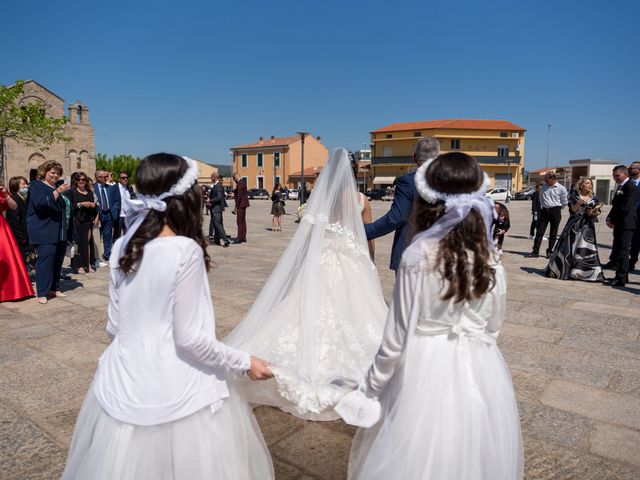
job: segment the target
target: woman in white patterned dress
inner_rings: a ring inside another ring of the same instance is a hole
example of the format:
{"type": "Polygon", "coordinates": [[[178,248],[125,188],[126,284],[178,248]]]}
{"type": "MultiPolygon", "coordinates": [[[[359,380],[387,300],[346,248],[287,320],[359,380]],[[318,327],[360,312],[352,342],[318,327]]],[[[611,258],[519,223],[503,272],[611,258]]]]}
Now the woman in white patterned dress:
{"type": "Polygon", "coordinates": [[[380,341],[387,312],[376,267],[372,261],[364,230],[363,217],[370,220],[371,214],[367,199],[356,191],[354,176],[347,150],[335,149],[319,177],[298,229],[255,302],[245,317],[224,341],[229,345],[250,351],[270,362],[275,378],[256,386],[240,380],[239,388],[245,392],[250,403],[275,406],[302,418],[316,420],[333,420],[339,418],[332,408],[349,389],[349,385],[361,378],[374,356],[380,341]]]}

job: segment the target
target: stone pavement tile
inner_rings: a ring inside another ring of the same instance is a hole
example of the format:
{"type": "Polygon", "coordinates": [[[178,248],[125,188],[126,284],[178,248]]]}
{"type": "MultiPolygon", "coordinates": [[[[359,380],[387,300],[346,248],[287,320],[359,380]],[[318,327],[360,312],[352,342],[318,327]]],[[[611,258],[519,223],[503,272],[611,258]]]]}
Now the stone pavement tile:
{"type": "Polygon", "coordinates": [[[275,480],[298,480],[302,475],[300,471],[294,467],[279,459],[275,458],[273,461],[275,473],[275,480]]]}
{"type": "Polygon", "coordinates": [[[640,370],[633,368],[627,369],[619,369],[613,372],[612,373],[608,387],[610,391],[633,396],[640,398],[640,370]]]}
{"type": "Polygon", "coordinates": [[[47,323],[42,323],[38,324],[34,324],[6,330],[0,331],[0,336],[16,341],[34,338],[41,338],[50,336],[61,332],[61,330],[47,323]]]}
{"type": "Polygon", "coordinates": [[[640,429],[640,399],[562,380],[552,380],[546,387],[541,397],[541,402],[548,406],[582,415],[597,420],[640,429]]]}
{"type": "Polygon", "coordinates": [[[305,425],[305,421],[282,411],[274,407],[266,406],[260,406],[253,410],[255,416],[258,421],[261,430],[267,444],[271,446],[286,437],[302,429],[305,425]]]}
{"type": "MultiPolygon", "coordinates": [[[[6,368],[3,364],[15,362],[27,361],[31,358],[36,357],[39,355],[37,351],[10,340],[3,339],[0,343],[0,373],[6,368]]],[[[0,386],[2,382],[2,377],[0,377],[0,386]]]]}
{"type": "Polygon", "coordinates": [[[524,440],[525,450],[525,480],[638,480],[640,476],[640,468],[628,464],[612,461],[593,454],[585,453],[549,442],[525,436],[524,440]]]}
{"type": "Polygon", "coordinates": [[[103,294],[92,293],[88,292],[84,292],[81,294],[69,294],[67,300],[75,305],[78,305],[90,308],[102,307],[108,305],[109,301],[108,290],[106,286],[103,294]]]}
{"type": "Polygon", "coordinates": [[[106,312],[97,310],[83,308],[73,311],[67,313],[56,321],[56,326],[60,329],[70,334],[82,336],[105,345],[110,343],[110,339],[106,333],[106,327],[107,321],[106,312]]]}
{"type": "Polygon", "coordinates": [[[509,335],[515,337],[527,338],[535,341],[539,341],[549,343],[557,343],[563,336],[563,332],[521,324],[516,324],[504,323],[501,331],[501,335],[509,335]]]}
{"type": "MultiPolygon", "coordinates": [[[[637,318],[638,314],[638,310],[632,306],[628,307],[620,306],[624,299],[616,298],[614,303],[612,300],[611,296],[607,296],[609,303],[595,303],[586,301],[584,302],[570,302],[566,307],[578,310],[582,310],[586,312],[594,312],[624,316],[630,318],[637,318]]],[[[631,299],[625,299],[628,303],[631,299]]]]}
{"type": "Polygon", "coordinates": [[[535,342],[528,339],[505,336],[500,336],[499,345],[509,367],[526,372],[545,375],[552,377],[569,379],[598,387],[604,388],[608,385],[611,368],[596,361],[587,361],[588,352],[579,349],[541,342],[535,342]]]}
{"type": "Polygon", "coordinates": [[[640,338],[640,321],[636,319],[598,312],[586,312],[582,310],[564,308],[555,315],[541,315],[537,326],[542,328],[555,329],[567,332],[578,332],[596,337],[607,335],[630,340],[634,340],[640,338]]]}
{"type": "Polygon", "coordinates": [[[578,447],[583,437],[587,432],[589,428],[590,422],[588,418],[573,413],[555,409],[538,403],[524,402],[519,402],[518,407],[520,415],[523,435],[546,440],[559,444],[574,448],[578,447]]]}
{"type": "Polygon", "coordinates": [[[0,365],[0,399],[10,404],[13,408],[30,415],[36,414],[45,416],[47,412],[58,410],[59,406],[73,399],[84,398],[94,373],[93,370],[83,372],[69,367],[48,356],[37,354],[21,361],[8,362],[0,365]]]}
{"type": "Polygon", "coordinates": [[[640,467],[640,431],[617,426],[605,423],[595,422],[594,427],[589,436],[589,445],[592,452],[602,456],[629,463],[634,465],[640,467]]]}
{"type": "Polygon", "coordinates": [[[54,336],[43,338],[34,338],[24,339],[23,343],[28,346],[56,359],[62,363],[74,368],[91,372],[95,371],[98,358],[105,349],[104,343],[78,336],[67,332],[64,332],[54,336]],[[72,349],[69,345],[73,345],[72,349]]]}
{"type": "Polygon", "coordinates": [[[308,422],[303,428],[270,447],[271,452],[278,457],[299,468],[304,472],[312,474],[326,480],[341,479],[346,478],[346,473],[351,440],[351,436],[332,432],[315,422],[308,422]]]}
{"type": "Polygon", "coordinates": [[[512,324],[520,324],[532,326],[537,326],[543,317],[543,315],[538,309],[532,310],[528,308],[524,309],[516,309],[510,305],[510,301],[507,304],[507,311],[506,315],[505,324],[509,323],[512,324]]]}
{"type": "Polygon", "coordinates": [[[72,306],[72,303],[67,302],[65,298],[55,298],[51,299],[45,304],[40,304],[34,297],[26,300],[18,302],[6,302],[2,303],[3,308],[16,311],[22,314],[31,315],[41,315],[53,310],[72,306]]]}
{"type": "MultiPolygon", "coordinates": [[[[46,432],[29,419],[18,415],[3,404],[0,408],[0,478],[5,479],[26,479],[36,478],[43,470],[54,475],[60,471],[59,464],[64,461],[65,453],[46,432]]],[[[58,478],[57,476],[41,477],[42,478],[58,478]]]]}
{"type": "Polygon", "coordinates": [[[67,447],[70,445],[73,432],[75,427],[75,423],[84,399],[79,397],[72,400],[57,405],[55,410],[43,412],[39,412],[33,416],[47,431],[50,435],[60,445],[67,447]]]}
{"type": "Polygon", "coordinates": [[[595,352],[601,351],[602,352],[636,359],[640,359],[640,342],[636,339],[621,338],[606,332],[596,335],[584,330],[577,330],[566,333],[560,341],[560,345],[589,349],[595,352]]]}
{"type": "Polygon", "coordinates": [[[512,376],[514,386],[517,400],[521,402],[535,402],[549,380],[547,376],[530,373],[517,370],[511,368],[510,372],[512,376]]]}

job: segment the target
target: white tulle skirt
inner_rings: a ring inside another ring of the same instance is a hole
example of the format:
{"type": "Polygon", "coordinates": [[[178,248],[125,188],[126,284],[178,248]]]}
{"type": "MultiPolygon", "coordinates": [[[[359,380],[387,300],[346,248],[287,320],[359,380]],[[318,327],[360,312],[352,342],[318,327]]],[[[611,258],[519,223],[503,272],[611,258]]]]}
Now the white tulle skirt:
{"type": "Polygon", "coordinates": [[[146,479],[161,480],[240,479],[261,480],[274,478],[273,467],[269,453],[256,421],[247,404],[237,395],[232,393],[214,414],[209,406],[181,420],[154,426],[139,426],[123,423],[109,416],[102,408],[90,390],[80,411],[62,480],[139,480],[146,479]]]}
{"type": "Polygon", "coordinates": [[[524,465],[519,416],[511,378],[498,347],[463,337],[431,336],[412,335],[403,363],[381,398],[384,410],[383,419],[370,429],[360,429],[354,438],[349,461],[349,478],[353,480],[428,480],[514,480],[522,478],[524,465]]]}

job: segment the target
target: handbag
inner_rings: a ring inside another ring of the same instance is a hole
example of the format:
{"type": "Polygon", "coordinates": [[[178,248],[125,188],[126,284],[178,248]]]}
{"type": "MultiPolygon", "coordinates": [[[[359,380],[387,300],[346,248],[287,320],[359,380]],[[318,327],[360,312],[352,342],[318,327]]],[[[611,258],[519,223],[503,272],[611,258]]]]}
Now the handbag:
{"type": "Polygon", "coordinates": [[[65,256],[71,259],[75,256],[78,250],[78,245],[74,242],[67,242],[67,244],[65,252],[65,256]]]}

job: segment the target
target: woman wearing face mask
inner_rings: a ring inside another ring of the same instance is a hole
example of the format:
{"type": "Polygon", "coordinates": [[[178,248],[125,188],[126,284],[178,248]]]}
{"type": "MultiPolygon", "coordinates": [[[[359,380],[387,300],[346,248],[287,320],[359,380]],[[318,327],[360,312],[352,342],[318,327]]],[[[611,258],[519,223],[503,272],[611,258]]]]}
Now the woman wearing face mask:
{"type": "Polygon", "coordinates": [[[15,201],[17,208],[6,211],[6,218],[12,231],[25,263],[28,269],[30,268],[29,260],[31,249],[27,229],[27,198],[29,190],[27,178],[20,176],[10,178],[8,186],[11,198],[15,201]]]}
{"type": "Polygon", "coordinates": [[[18,205],[12,196],[10,196],[2,181],[0,181],[0,302],[16,300],[34,295],[33,289],[29,280],[24,262],[13,233],[7,221],[2,213],[5,211],[14,211],[18,209],[18,205]]]}

